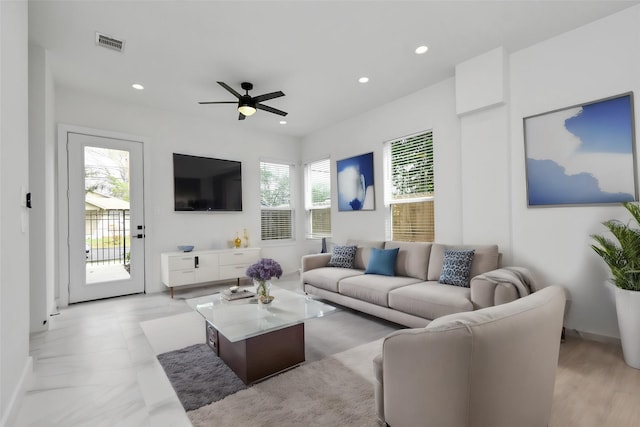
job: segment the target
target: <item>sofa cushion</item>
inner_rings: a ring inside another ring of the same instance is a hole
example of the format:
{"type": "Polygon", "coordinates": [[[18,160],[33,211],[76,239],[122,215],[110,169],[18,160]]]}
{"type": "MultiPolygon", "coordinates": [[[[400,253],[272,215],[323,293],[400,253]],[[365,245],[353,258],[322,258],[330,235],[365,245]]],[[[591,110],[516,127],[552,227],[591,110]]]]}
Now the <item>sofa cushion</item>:
{"type": "Polygon", "coordinates": [[[400,248],[396,260],[395,271],[397,275],[402,276],[413,277],[422,280],[427,280],[427,271],[431,249],[431,243],[417,242],[408,242],[390,241],[385,243],[385,249],[400,248]]]}
{"type": "Polygon", "coordinates": [[[397,276],[393,277],[378,275],[362,275],[346,278],[340,281],[338,285],[340,294],[381,306],[388,307],[388,294],[391,290],[419,282],[414,278],[397,276]]]}
{"type": "Polygon", "coordinates": [[[469,287],[470,283],[470,269],[474,255],[474,250],[460,250],[446,249],[444,255],[443,264],[441,274],[438,281],[443,284],[447,284],[456,286],[469,287]]]}
{"type": "Polygon", "coordinates": [[[435,281],[439,280],[442,268],[445,249],[475,249],[474,258],[471,265],[470,276],[472,278],[478,275],[499,268],[499,254],[497,245],[447,245],[435,243],[432,246],[429,261],[428,275],[427,280],[431,281],[435,281]]]}
{"type": "Polygon", "coordinates": [[[357,246],[357,248],[354,260],[354,268],[358,269],[365,270],[368,264],[371,250],[373,248],[383,249],[385,242],[383,241],[368,241],[349,239],[346,244],[349,245],[353,245],[357,246]]]}
{"type": "Polygon", "coordinates": [[[355,254],[357,247],[355,246],[335,246],[332,250],[332,254],[328,266],[331,267],[350,268],[354,268],[354,262],[355,254]]]}
{"type": "Polygon", "coordinates": [[[389,292],[389,307],[409,314],[428,319],[434,319],[449,314],[469,311],[473,310],[473,305],[470,299],[470,289],[462,287],[442,284],[432,281],[414,284],[395,289],[389,292]]]}
{"type": "Polygon", "coordinates": [[[383,249],[371,248],[371,254],[368,265],[365,271],[365,274],[375,274],[389,276],[395,276],[395,270],[396,260],[399,248],[389,249],[383,249]]]}
{"type": "Polygon", "coordinates": [[[363,270],[350,269],[335,267],[322,267],[303,272],[302,275],[303,282],[314,286],[334,292],[338,292],[338,282],[345,278],[364,274],[363,270]]]}

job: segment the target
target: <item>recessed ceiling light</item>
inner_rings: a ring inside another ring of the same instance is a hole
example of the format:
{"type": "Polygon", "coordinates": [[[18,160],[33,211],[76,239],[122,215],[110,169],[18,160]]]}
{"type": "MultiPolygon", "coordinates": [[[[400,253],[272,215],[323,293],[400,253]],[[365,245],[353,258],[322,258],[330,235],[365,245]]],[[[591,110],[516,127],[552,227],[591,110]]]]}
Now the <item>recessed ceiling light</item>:
{"type": "Polygon", "coordinates": [[[423,54],[427,52],[428,51],[428,47],[425,45],[421,45],[423,46],[420,46],[415,49],[415,53],[418,54],[423,54]]]}
{"type": "Polygon", "coordinates": [[[288,124],[287,123],[287,121],[283,120],[282,119],[279,123],[282,125],[288,124]]]}
{"type": "Polygon", "coordinates": [[[362,77],[357,80],[361,83],[365,83],[369,82],[369,78],[367,77],[362,77]]]}
{"type": "Polygon", "coordinates": [[[143,90],[144,88],[144,86],[140,84],[136,83],[135,83],[131,85],[133,86],[132,87],[137,90],[143,90]]]}

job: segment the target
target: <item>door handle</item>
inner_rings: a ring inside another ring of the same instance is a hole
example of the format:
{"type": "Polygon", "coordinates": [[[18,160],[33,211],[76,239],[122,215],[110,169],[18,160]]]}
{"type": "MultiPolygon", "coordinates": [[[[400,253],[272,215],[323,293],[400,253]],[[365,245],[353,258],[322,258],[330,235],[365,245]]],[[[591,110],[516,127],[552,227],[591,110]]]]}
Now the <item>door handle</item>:
{"type": "MultiPolygon", "coordinates": [[[[140,239],[145,238],[146,234],[138,234],[132,237],[138,238],[140,239]]],[[[146,228],[142,225],[137,225],[137,230],[143,230],[146,228]]]]}

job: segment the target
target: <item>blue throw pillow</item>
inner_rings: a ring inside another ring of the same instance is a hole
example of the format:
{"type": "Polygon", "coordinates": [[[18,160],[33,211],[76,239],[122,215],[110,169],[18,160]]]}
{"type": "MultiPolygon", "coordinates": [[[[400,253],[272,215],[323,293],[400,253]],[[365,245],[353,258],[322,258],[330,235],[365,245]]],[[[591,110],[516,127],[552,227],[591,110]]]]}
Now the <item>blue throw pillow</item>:
{"type": "Polygon", "coordinates": [[[451,250],[447,249],[444,253],[443,265],[439,281],[440,283],[464,287],[470,287],[470,272],[475,250],[451,250]]]}
{"type": "Polygon", "coordinates": [[[364,274],[376,274],[388,276],[395,276],[395,264],[399,248],[383,250],[384,249],[371,248],[370,260],[364,274]]]}
{"type": "Polygon", "coordinates": [[[355,246],[335,246],[332,251],[332,255],[330,260],[328,266],[332,267],[349,268],[353,268],[354,266],[355,255],[357,247],[355,246]]]}

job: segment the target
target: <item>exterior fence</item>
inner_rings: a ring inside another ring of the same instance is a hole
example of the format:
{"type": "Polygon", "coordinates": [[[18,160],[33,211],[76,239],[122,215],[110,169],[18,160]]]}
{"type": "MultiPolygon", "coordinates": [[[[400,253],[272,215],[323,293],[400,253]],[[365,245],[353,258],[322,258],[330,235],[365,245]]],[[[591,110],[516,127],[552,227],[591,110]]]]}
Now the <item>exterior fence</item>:
{"type": "Polygon", "coordinates": [[[127,256],[130,246],[130,214],[129,210],[86,210],[85,215],[85,225],[86,257],[87,263],[100,264],[124,264],[128,263],[127,256]]]}

